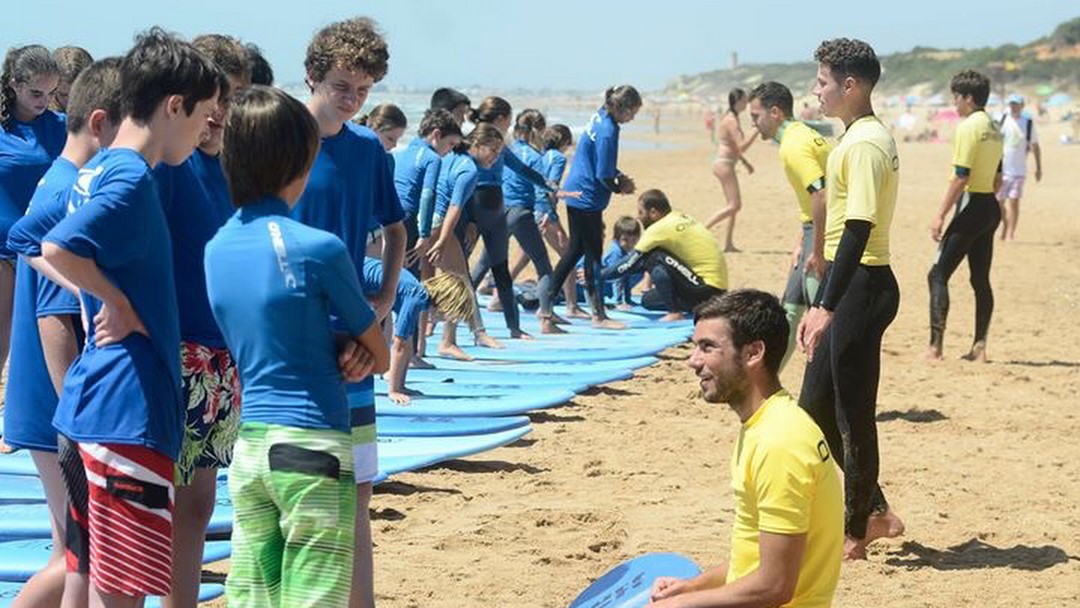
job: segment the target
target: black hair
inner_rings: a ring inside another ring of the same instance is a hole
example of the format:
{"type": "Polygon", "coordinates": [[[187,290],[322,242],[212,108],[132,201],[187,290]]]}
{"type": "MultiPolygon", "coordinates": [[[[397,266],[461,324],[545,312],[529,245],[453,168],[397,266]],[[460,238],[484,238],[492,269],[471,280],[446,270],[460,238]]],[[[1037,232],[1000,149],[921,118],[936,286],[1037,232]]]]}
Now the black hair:
{"type": "Polygon", "coordinates": [[[426,111],[420,123],[418,130],[418,134],[422,137],[426,137],[432,134],[436,130],[440,131],[442,137],[451,136],[462,136],[460,126],[449,111],[444,109],[431,109],[426,111]]]}
{"type": "Polygon", "coordinates": [[[16,99],[15,86],[26,82],[38,76],[60,74],[59,66],[46,47],[39,45],[30,45],[21,47],[9,49],[5,57],[0,75],[0,123],[6,131],[13,124],[16,99]]]}
{"type": "Polygon", "coordinates": [[[641,232],[641,228],[640,224],[635,218],[628,216],[621,216],[615,223],[613,227],[613,237],[617,240],[624,236],[632,235],[635,236],[640,236],[641,232]]]}
{"type": "Polygon", "coordinates": [[[639,200],[646,210],[655,210],[660,212],[665,215],[671,212],[671,206],[669,200],[663,192],[657,189],[650,189],[640,195],[639,200]]]}
{"type": "Polygon", "coordinates": [[[544,150],[559,149],[573,142],[573,137],[570,128],[563,124],[554,124],[547,128],[542,135],[544,150]]]}
{"type": "Polygon", "coordinates": [[[849,76],[868,84],[872,87],[876,85],[881,75],[881,66],[874,50],[869,44],[861,40],[844,38],[837,38],[821,42],[814,54],[814,59],[823,65],[828,66],[835,80],[840,83],[849,76]]]}
{"type": "Polygon", "coordinates": [[[731,329],[733,346],[740,349],[746,345],[760,340],[764,343],[765,351],[764,357],[766,369],[772,374],[778,374],[788,345],[789,327],[785,311],[776,296],[765,292],[751,289],[743,289],[728,292],[719,296],[714,296],[694,308],[694,323],[709,319],[720,318],[726,319],[731,329]]]}
{"type": "Polygon", "coordinates": [[[952,77],[950,84],[951,93],[963,96],[971,96],[974,104],[978,110],[984,108],[989,97],[991,85],[990,79],[982,73],[970,69],[961,71],[952,77]]]}
{"type": "Polygon", "coordinates": [[[268,86],[273,85],[274,79],[274,75],[272,67],[263,54],[260,48],[252,42],[245,45],[251,69],[251,83],[268,86]]]}
{"type": "Polygon", "coordinates": [[[254,85],[237,92],[233,97],[224,132],[222,155],[222,164],[228,183],[233,204],[239,208],[269,196],[277,196],[285,187],[308,172],[314,162],[319,146],[318,126],[314,118],[303,104],[279,89],[260,85],[254,85]],[[251,154],[256,149],[260,154],[251,154]]]}
{"type": "Polygon", "coordinates": [[[431,96],[430,105],[430,109],[434,110],[439,109],[445,110],[451,113],[456,108],[462,105],[471,106],[471,102],[469,98],[461,92],[451,88],[443,87],[435,90],[431,96]]]}
{"type": "Polygon", "coordinates": [[[737,115],[737,112],[735,108],[736,104],[741,100],[746,97],[746,91],[741,88],[732,88],[728,94],[728,107],[727,112],[737,115]]]}
{"type": "Polygon", "coordinates": [[[227,82],[223,72],[210,60],[188,43],[158,27],[154,27],[138,36],[132,49],[125,55],[121,67],[121,114],[140,122],[148,121],[165,98],[172,95],[179,95],[184,98],[183,107],[187,115],[191,115],[197,103],[213,98],[220,90],[222,82],[227,82]]]}
{"type": "Polygon", "coordinates": [[[496,120],[503,117],[510,118],[512,115],[512,107],[508,101],[500,97],[495,96],[491,96],[486,98],[475,108],[470,111],[468,117],[469,121],[475,124],[486,123],[492,123],[496,120]]]}
{"type": "Polygon", "coordinates": [[[606,89],[604,105],[609,114],[616,112],[622,113],[640,108],[643,103],[642,98],[637,89],[630,85],[620,85],[606,89]]]}
{"type": "Polygon", "coordinates": [[[122,61],[121,57],[109,57],[94,63],[81,72],[72,85],[68,99],[66,127],[68,133],[79,133],[87,124],[92,112],[99,109],[105,111],[108,119],[114,125],[119,125],[121,118],[121,101],[120,68],[122,61]]]}
{"type": "Polygon", "coordinates": [[[771,81],[757,85],[750,93],[748,98],[751,100],[757,99],[763,108],[767,110],[773,108],[777,108],[788,118],[793,117],[793,97],[791,92],[788,87],[779,82],[771,81]]]}

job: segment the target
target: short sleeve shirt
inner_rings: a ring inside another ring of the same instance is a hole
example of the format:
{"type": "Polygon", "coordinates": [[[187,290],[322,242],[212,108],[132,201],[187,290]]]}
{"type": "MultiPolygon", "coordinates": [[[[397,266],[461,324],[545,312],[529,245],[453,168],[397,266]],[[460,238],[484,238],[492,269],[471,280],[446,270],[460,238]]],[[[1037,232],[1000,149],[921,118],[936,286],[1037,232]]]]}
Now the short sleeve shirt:
{"type": "Polygon", "coordinates": [[[953,166],[969,170],[968,181],[965,190],[972,193],[995,193],[994,183],[1003,154],[1003,137],[997,126],[985,111],[979,110],[969,115],[958,125],[955,135],[953,161],[953,166]]]}
{"type": "Polygon", "coordinates": [[[882,266],[890,264],[889,233],[896,204],[899,181],[899,158],[894,140],[887,127],[875,116],[867,116],[853,122],[829,156],[827,170],[826,218],[824,251],[826,260],[833,261],[847,220],[862,220],[873,224],[860,264],[870,266],[882,266]]]}
{"type": "Polygon", "coordinates": [[[433,147],[421,137],[412,140],[406,148],[393,153],[395,163],[394,178],[394,185],[404,213],[408,216],[416,216],[423,196],[434,196],[441,164],[441,159],[433,147]]]}
{"type": "Polygon", "coordinates": [[[31,122],[12,120],[7,129],[0,129],[0,259],[13,259],[16,255],[6,247],[7,233],[11,226],[23,215],[40,179],[49,169],[53,162],[60,154],[66,142],[66,116],[47,110],[31,122]]]}
{"type": "Polygon", "coordinates": [[[472,197],[477,185],[477,164],[467,152],[454,152],[443,159],[441,166],[436,195],[435,214],[445,216],[451,206],[462,206],[472,197]]]}
{"type": "Polygon", "coordinates": [[[641,238],[635,247],[636,252],[647,253],[655,249],[662,249],[672,254],[699,276],[709,285],[717,289],[727,289],[728,276],[725,258],[719,244],[710,231],[694,218],[681,212],[672,211],[643,231],[641,238]]]}
{"type": "Polygon", "coordinates": [[[787,178],[797,198],[800,212],[800,220],[804,223],[812,222],[811,192],[824,188],[827,162],[832,146],[824,137],[802,122],[793,122],[786,123],[780,138],[779,155],[787,178]]]}
{"type": "Polygon", "coordinates": [[[610,201],[612,192],[603,181],[613,179],[618,175],[617,162],[620,127],[603,107],[593,115],[581,136],[564,187],[565,191],[581,191],[581,197],[567,199],[568,206],[588,211],[603,211],[610,201]]]}

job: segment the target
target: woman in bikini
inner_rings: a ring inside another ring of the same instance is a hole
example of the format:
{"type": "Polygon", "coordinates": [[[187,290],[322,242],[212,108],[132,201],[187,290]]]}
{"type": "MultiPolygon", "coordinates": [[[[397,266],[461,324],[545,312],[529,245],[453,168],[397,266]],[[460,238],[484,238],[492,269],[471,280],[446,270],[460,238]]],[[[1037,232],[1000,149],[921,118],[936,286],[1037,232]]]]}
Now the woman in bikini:
{"type": "Polygon", "coordinates": [[[742,206],[741,195],[735,165],[741,161],[751,175],[755,169],[746,159],[744,154],[757,138],[756,128],[750,132],[749,138],[744,136],[739,120],[739,115],[746,107],[748,102],[746,92],[738,87],[728,93],[729,108],[721,119],[718,128],[718,147],[713,166],[713,173],[720,182],[727,206],[710,217],[706,223],[706,227],[710,228],[729,218],[725,238],[725,252],[738,252],[733,243],[733,234],[736,216],[742,206]]]}

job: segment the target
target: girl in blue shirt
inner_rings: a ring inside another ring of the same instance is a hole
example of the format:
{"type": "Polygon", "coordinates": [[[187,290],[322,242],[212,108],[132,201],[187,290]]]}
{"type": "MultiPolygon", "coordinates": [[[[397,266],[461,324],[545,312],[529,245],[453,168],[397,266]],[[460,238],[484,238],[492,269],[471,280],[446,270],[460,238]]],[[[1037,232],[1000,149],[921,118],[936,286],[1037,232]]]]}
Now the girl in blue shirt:
{"type": "Polygon", "coordinates": [[[230,606],[292,605],[346,606],[351,591],[357,495],[354,477],[350,413],[344,382],[387,370],[388,351],[372,310],[363,297],[357,272],[344,243],[333,234],[301,224],[288,214],[303,193],[318,146],[318,126],[302,104],[276,88],[253,86],[237,95],[229,116],[222,159],[234,204],[241,208],[206,246],[205,267],[208,294],[214,315],[240,371],[243,388],[242,422],[228,484],[235,510],[232,567],[226,586],[230,606]],[[343,375],[338,364],[338,344],[344,341],[366,351],[365,363],[343,375]],[[288,564],[287,568],[267,569],[265,563],[288,564]],[[336,333],[331,310],[345,333],[336,333]]]}
{"type": "Polygon", "coordinates": [[[594,114],[580,140],[564,188],[580,192],[580,197],[567,200],[567,209],[570,232],[569,246],[556,267],[550,289],[555,289],[569,277],[581,256],[585,257],[586,288],[594,327],[608,329],[623,329],[625,325],[607,318],[602,299],[600,285],[600,271],[604,240],[603,215],[613,193],[630,194],[635,190],[634,181],[616,169],[620,125],[632,121],[642,104],[641,96],[633,86],[623,85],[606,90],[605,104],[594,114]]]}
{"type": "Polygon", "coordinates": [[[52,112],[48,107],[60,77],[59,67],[47,49],[39,44],[10,49],[4,59],[0,82],[0,368],[6,363],[10,339],[16,256],[6,245],[9,229],[23,214],[39,181],[60,153],[66,141],[65,115],[52,112]]]}
{"type": "MultiPolygon", "coordinates": [[[[457,228],[466,223],[468,215],[467,203],[474,198],[479,168],[490,168],[502,153],[504,145],[503,135],[496,127],[482,122],[465,138],[460,147],[443,160],[438,184],[432,233],[435,240],[427,255],[429,261],[437,270],[457,274],[464,277],[468,276],[467,258],[464,249],[464,231],[457,228]]],[[[456,345],[456,324],[447,321],[439,351],[442,355],[463,360],[472,359],[456,345]]],[[[477,345],[493,348],[503,348],[500,343],[488,335],[477,312],[470,325],[477,345]]]]}

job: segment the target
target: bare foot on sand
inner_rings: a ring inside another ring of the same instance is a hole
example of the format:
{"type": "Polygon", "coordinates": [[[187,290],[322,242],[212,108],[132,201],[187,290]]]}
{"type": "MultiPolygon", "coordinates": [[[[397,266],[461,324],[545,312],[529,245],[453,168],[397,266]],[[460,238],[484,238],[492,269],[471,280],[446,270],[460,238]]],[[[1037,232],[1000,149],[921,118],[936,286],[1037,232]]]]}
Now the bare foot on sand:
{"type": "Polygon", "coordinates": [[[969,353],[960,357],[964,360],[982,363],[987,363],[986,349],[986,345],[985,341],[974,342],[969,353]]]}
{"type": "Polygon", "coordinates": [[[902,520],[892,510],[887,510],[883,512],[872,514],[868,519],[866,536],[865,541],[869,543],[881,538],[895,538],[903,535],[905,531],[905,526],[902,520]]]}
{"type": "Polygon", "coordinates": [[[930,345],[927,350],[925,354],[926,360],[932,362],[941,361],[943,358],[943,348],[939,345],[930,345]]]}
{"type": "Polygon", "coordinates": [[[843,551],[843,561],[850,561],[863,560],[867,559],[866,550],[866,539],[856,539],[845,535],[843,551]]]}
{"type": "Polygon", "coordinates": [[[724,252],[727,253],[741,253],[742,251],[743,250],[737,248],[733,245],[729,245],[725,247],[724,252]]]}
{"type": "Polygon", "coordinates": [[[470,361],[474,359],[462,350],[458,345],[454,344],[451,345],[443,344],[438,349],[439,354],[443,356],[463,361],[470,361]]]}
{"type": "Polygon", "coordinates": [[[487,348],[497,349],[501,349],[505,348],[503,344],[485,332],[474,335],[474,339],[475,345],[487,348]]]}
{"type": "Polygon", "coordinates": [[[557,325],[557,321],[553,318],[541,318],[541,334],[565,334],[568,333],[557,325]]]}

